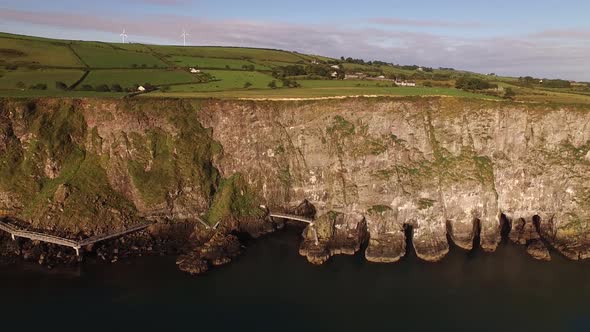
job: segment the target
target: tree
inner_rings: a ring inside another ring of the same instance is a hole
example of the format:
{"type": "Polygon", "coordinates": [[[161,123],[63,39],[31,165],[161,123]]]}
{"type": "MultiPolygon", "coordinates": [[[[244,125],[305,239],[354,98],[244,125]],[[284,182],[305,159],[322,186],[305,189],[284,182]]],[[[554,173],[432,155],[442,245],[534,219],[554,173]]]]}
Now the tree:
{"type": "Polygon", "coordinates": [[[55,85],[56,89],[61,90],[66,90],[68,87],[64,82],[58,81],[54,83],[56,84],[55,85]]]}
{"type": "Polygon", "coordinates": [[[250,82],[245,82],[244,86],[242,86],[246,89],[252,86],[252,83],[250,82]]]}
{"type": "Polygon", "coordinates": [[[83,86],[82,84],[81,90],[86,91],[90,91],[94,90],[92,86],[88,84],[84,84],[83,86]]]}
{"type": "Polygon", "coordinates": [[[274,81],[272,81],[268,83],[268,87],[272,89],[276,89],[277,88],[276,81],[272,80],[274,81]]]}
{"type": "Polygon", "coordinates": [[[16,87],[20,89],[24,89],[26,86],[24,82],[20,81],[16,83],[16,87]]]}
{"type": "Polygon", "coordinates": [[[515,91],[511,88],[509,87],[505,89],[503,97],[505,99],[513,99],[516,95],[515,91]]]}
{"type": "Polygon", "coordinates": [[[121,85],[117,84],[113,84],[113,86],[112,84],[110,90],[114,92],[121,92],[123,91],[123,87],[122,89],[121,85]]]}

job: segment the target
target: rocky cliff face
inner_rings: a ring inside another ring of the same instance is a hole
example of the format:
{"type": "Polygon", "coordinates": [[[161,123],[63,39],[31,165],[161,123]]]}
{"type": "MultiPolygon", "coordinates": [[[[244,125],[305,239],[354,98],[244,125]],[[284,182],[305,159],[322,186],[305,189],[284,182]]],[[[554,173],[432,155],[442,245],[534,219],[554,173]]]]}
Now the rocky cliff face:
{"type": "Polygon", "coordinates": [[[310,102],[267,102],[213,103],[199,114],[203,126],[213,128],[213,136],[225,149],[217,164],[222,174],[241,173],[270,208],[280,208],[307,199],[316,207],[319,218],[314,226],[318,231],[307,230],[301,252],[315,262],[325,261],[327,254],[361,247],[347,243],[341,246],[341,228],[352,230],[349,241],[361,241],[364,224],[370,236],[366,256],[370,261],[393,262],[405,254],[405,234],[413,234],[412,242],[418,256],[429,261],[440,260],[448,251],[447,235],[460,247],[470,250],[476,237],[485,250],[494,251],[500,240],[501,218],[509,225],[535,219],[537,223],[521,241],[532,252],[546,251],[545,243],[549,243],[571,259],[587,258],[589,254],[588,215],[590,211],[590,143],[590,114],[584,109],[463,100],[448,98],[401,100],[357,100],[310,102]],[[350,217],[321,218],[331,211],[336,211],[350,217]],[[334,242],[325,241],[327,232],[321,228],[332,228],[334,242]],[[319,241],[314,241],[315,233],[319,234],[319,241]]]}
{"type": "MultiPolygon", "coordinates": [[[[301,253],[317,264],[335,254],[356,252],[367,242],[366,259],[378,262],[396,262],[406,253],[406,236],[412,236],[412,244],[418,256],[429,261],[441,260],[449,250],[448,237],[459,247],[471,249],[476,238],[485,250],[494,251],[500,240],[502,226],[514,228],[509,238],[524,245],[534,257],[547,259],[547,243],[574,260],[590,256],[590,233],[587,225],[590,211],[590,114],[584,108],[536,106],[449,98],[415,98],[411,99],[351,99],[336,101],[284,102],[156,100],[113,101],[79,100],[2,101],[0,108],[0,214],[25,220],[37,228],[89,234],[130,224],[144,217],[166,222],[227,223],[227,233],[237,229],[260,235],[274,228],[258,206],[263,204],[271,210],[293,210],[306,199],[317,219],[305,230],[301,253]]],[[[200,241],[232,242],[212,235],[200,241]]]]}

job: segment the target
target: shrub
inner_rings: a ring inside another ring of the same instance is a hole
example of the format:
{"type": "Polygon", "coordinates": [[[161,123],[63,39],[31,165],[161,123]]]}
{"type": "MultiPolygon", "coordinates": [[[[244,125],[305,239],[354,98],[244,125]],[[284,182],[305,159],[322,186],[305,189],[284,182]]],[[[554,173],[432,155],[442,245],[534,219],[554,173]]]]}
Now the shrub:
{"type": "Polygon", "coordinates": [[[276,81],[272,80],[274,81],[272,81],[268,83],[268,87],[272,89],[276,89],[277,88],[276,81]]]}
{"type": "Polygon", "coordinates": [[[428,81],[425,81],[423,84],[424,87],[431,87],[433,86],[432,82],[428,81]]]}
{"type": "Polygon", "coordinates": [[[29,89],[38,90],[46,90],[47,88],[47,84],[42,83],[38,83],[29,87],[31,88],[29,89]]]}
{"type": "Polygon", "coordinates": [[[20,89],[24,89],[26,86],[24,82],[20,81],[16,83],[16,87],[20,89]]]}
{"type": "Polygon", "coordinates": [[[58,81],[54,83],[56,84],[55,85],[56,89],[61,90],[67,90],[68,87],[64,82],[58,81]]]}
{"type": "Polygon", "coordinates": [[[100,92],[110,92],[110,88],[105,84],[100,84],[102,85],[98,85],[95,89],[95,91],[100,92]]]}
{"type": "Polygon", "coordinates": [[[122,89],[121,85],[117,84],[113,84],[112,86],[111,84],[110,90],[114,92],[121,92],[123,91],[123,87],[122,89]]]}
{"type": "Polygon", "coordinates": [[[465,76],[460,78],[456,82],[456,88],[466,90],[484,90],[488,89],[497,88],[497,85],[489,83],[489,82],[478,78],[465,76]]]}
{"type": "Polygon", "coordinates": [[[86,91],[92,91],[94,90],[92,86],[88,84],[85,84],[81,86],[81,90],[86,91]]]}
{"type": "Polygon", "coordinates": [[[282,79],[282,83],[283,87],[291,88],[295,88],[300,87],[300,85],[297,81],[288,79],[284,78],[286,79],[282,79]]]}
{"type": "Polygon", "coordinates": [[[247,82],[244,84],[244,88],[246,88],[246,89],[252,86],[252,83],[251,82],[247,82]]]}
{"type": "Polygon", "coordinates": [[[512,88],[509,87],[505,89],[504,93],[503,98],[508,99],[513,99],[516,95],[516,94],[512,88]]]}
{"type": "Polygon", "coordinates": [[[162,92],[166,92],[170,91],[171,87],[170,89],[170,86],[164,86],[159,90],[162,92]]]}
{"type": "Polygon", "coordinates": [[[553,88],[569,88],[571,87],[571,83],[569,81],[558,79],[554,79],[556,80],[544,80],[542,84],[543,84],[544,87],[553,88]]]}

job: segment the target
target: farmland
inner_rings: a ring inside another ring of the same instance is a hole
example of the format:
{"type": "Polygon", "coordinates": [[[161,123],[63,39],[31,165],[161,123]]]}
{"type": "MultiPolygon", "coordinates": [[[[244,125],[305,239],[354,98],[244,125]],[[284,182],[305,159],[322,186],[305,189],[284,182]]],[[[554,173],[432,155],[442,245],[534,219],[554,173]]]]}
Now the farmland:
{"type": "Polygon", "coordinates": [[[81,78],[84,72],[80,70],[70,69],[72,70],[42,69],[34,69],[32,70],[28,70],[8,71],[4,72],[0,70],[0,89],[23,89],[36,84],[45,84],[49,90],[55,90],[55,82],[62,82],[69,86],[81,78]]]}
{"type": "Polygon", "coordinates": [[[371,62],[343,57],[339,59],[280,50],[253,48],[207,46],[171,46],[130,43],[115,43],[61,40],[0,33],[0,96],[28,97],[33,96],[112,96],[119,97],[136,94],[139,84],[149,87],[141,96],[166,97],[275,98],[307,98],[362,95],[408,96],[433,95],[493,99],[501,99],[509,91],[508,98],[521,102],[590,104],[590,83],[564,82],[556,87],[542,85],[543,79],[507,77],[475,73],[447,68],[424,68],[414,65],[403,66],[377,61],[371,62]],[[410,81],[415,87],[397,86],[394,80],[410,81]],[[200,69],[200,73],[190,73],[190,66],[200,69]],[[468,82],[467,89],[459,82],[468,82]]]}
{"type": "Polygon", "coordinates": [[[164,85],[184,83],[197,82],[199,81],[196,76],[186,71],[165,70],[157,69],[141,69],[137,70],[119,69],[114,70],[97,70],[91,71],[84,81],[84,85],[98,86],[96,85],[105,84],[109,86],[116,84],[120,85],[124,88],[128,88],[137,85],[141,85],[147,83],[154,85],[164,85]]]}
{"type": "Polygon", "coordinates": [[[213,81],[206,83],[172,86],[169,92],[196,92],[219,91],[229,90],[244,89],[246,83],[251,83],[250,89],[268,89],[268,83],[274,80],[272,76],[262,73],[257,72],[216,70],[211,70],[206,72],[210,74],[214,77],[213,81]]]}
{"type": "Polygon", "coordinates": [[[175,64],[186,67],[206,68],[219,69],[235,69],[239,70],[243,69],[243,66],[248,66],[253,65],[256,70],[270,70],[271,68],[260,64],[256,64],[252,62],[244,60],[234,59],[207,58],[188,56],[172,56],[166,59],[175,64]]]}
{"type": "Polygon", "coordinates": [[[67,45],[50,43],[45,41],[28,40],[0,37],[0,64],[5,63],[19,65],[46,66],[51,67],[82,67],[82,65],[76,56],[69,49],[67,45]]]}
{"type": "Polygon", "coordinates": [[[123,50],[115,48],[107,44],[102,44],[96,43],[90,44],[77,42],[72,44],[72,48],[89,67],[96,68],[121,68],[144,67],[166,67],[166,64],[152,54],[148,53],[123,50]]]}

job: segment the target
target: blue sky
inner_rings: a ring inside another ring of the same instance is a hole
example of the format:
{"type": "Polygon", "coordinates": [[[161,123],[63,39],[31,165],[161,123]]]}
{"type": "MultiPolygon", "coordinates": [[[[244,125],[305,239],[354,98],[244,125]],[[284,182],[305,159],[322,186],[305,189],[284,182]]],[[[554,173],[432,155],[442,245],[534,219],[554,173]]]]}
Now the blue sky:
{"type": "Polygon", "coordinates": [[[2,0],[0,4],[0,31],[72,39],[118,41],[121,30],[125,27],[131,41],[155,43],[177,44],[181,42],[180,33],[184,27],[190,34],[189,43],[193,45],[231,45],[280,48],[337,57],[348,56],[407,64],[450,67],[518,76],[528,74],[540,77],[558,77],[590,81],[590,24],[590,2],[569,0],[510,1],[506,0],[482,1],[451,0],[447,1],[423,0],[307,1],[230,0],[200,1],[181,0],[73,1],[68,0],[38,1],[27,0],[11,1],[2,0]]]}

